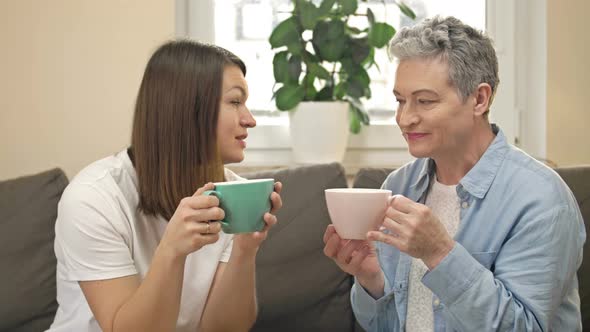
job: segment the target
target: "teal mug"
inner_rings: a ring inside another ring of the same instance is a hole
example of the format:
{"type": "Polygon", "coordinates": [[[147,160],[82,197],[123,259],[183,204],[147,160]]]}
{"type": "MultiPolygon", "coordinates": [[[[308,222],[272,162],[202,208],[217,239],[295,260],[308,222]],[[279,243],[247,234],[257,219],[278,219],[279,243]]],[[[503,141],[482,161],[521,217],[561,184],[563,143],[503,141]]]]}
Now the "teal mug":
{"type": "Polygon", "coordinates": [[[203,192],[203,195],[213,195],[219,198],[220,203],[219,207],[224,210],[225,216],[221,223],[223,232],[228,234],[241,233],[247,233],[260,231],[264,228],[265,224],[263,217],[265,213],[270,211],[271,207],[270,196],[274,189],[274,179],[256,179],[254,180],[245,180],[214,183],[216,189],[203,192]]]}

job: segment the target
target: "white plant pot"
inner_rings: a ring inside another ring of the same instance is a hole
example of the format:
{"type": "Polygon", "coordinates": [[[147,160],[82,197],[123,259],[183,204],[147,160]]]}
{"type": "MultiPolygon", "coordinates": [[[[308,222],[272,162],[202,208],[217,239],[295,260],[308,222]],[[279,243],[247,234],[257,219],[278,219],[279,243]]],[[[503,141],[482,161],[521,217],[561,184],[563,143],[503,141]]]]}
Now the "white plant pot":
{"type": "Polygon", "coordinates": [[[349,125],[348,120],[349,114],[349,105],[347,102],[336,101],[332,102],[302,102],[293,110],[289,112],[290,124],[290,131],[293,161],[298,164],[314,164],[321,163],[342,162],[347,146],[349,134],[349,125]]]}

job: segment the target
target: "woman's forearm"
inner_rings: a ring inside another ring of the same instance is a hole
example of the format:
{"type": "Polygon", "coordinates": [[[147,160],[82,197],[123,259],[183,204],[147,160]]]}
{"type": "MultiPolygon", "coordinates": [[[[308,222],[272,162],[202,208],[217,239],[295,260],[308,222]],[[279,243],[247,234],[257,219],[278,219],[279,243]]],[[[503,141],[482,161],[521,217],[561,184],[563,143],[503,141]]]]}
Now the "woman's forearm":
{"type": "Polygon", "coordinates": [[[129,300],[124,303],[117,311],[113,320],[113,332],[124,331],[174,331],[179,313],[185,262],[185,257],[176,255],[159,246],[154,255],[151,266],[145,278],[129,300]]]}
{"type": "Polygon", "coordinates": [[[255,264],[256,252],[250,252],[246,253],[237,251],[234,247],[230,259],[226,265],[219,281],[214,287],[209,295],[208,302],[202,317],[200,326],[203,331],[247,331],[251,328],[255,321],[257,312],[255,278],[255,264]]]}

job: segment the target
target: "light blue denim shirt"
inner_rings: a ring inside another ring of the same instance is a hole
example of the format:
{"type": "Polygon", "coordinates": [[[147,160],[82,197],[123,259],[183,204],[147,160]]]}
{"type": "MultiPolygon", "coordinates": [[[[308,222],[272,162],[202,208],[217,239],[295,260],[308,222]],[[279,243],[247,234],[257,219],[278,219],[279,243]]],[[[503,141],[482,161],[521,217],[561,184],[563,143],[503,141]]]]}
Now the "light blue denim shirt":
{"type": "MultiPolygon", "coordinates": [[[[496,137],[481,158],[457,185],[457,194],[461,201],[460,224],[453,249],[435,268],[424,275],[422,281],[433,293],[434,331],[581,331],[580,303],[576,272],[582,261],[582,249],[586,234],[582,218],[573,194],[557,174],[522,151],[508,144],[502,132],[493,124],[496,137]]],[[[375,301],[357,281],[352,287],[351,298],[353,309],[359,323],[368,331],[404,331],[407,311],[409,277],[411,257],[386,244],[377,242],[376,247],[380,264],[385,276],[384,296],[375,301]]],[[[420,158],[390,174],[382,186],[423,204],[435,169],[434,160],[420,158]]]]}

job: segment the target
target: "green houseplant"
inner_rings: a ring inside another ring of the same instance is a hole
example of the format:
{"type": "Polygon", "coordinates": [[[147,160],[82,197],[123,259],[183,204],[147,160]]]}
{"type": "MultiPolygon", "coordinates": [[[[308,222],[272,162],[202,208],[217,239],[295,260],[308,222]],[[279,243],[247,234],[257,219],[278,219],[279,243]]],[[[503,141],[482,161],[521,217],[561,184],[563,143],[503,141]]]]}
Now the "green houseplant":
{"type": "MultiPolygon", "coordinates": [[[[358,13],[358,0],[323,0],[319,1],[301,0],[293,0],[294,7],[289,17],[274,28],[269,39],[270,44],[275,53],[273,60],[273,69],[276,82],[274,96],[277,108],[284,111],[294,109],[301,101],[346,101],[349,105],[349,130],[353,133],[359,133],[362,124],[369,125],[369,117],[360,99],[371,97],[370,78],[366,70],[376,64],[374,60],[375,50],[386,46],[395,33],[395,29],[387,23],[376,21],[373,12],[369,9],[364,13],[358,13]],[[368,27],[362,28],[351,26],[348,20],[354,16],[367,16],[368,27]]],[[[411,9],[403,3],[394,2],[404,15],[413,19],[415,15],[411,9]]]]}

